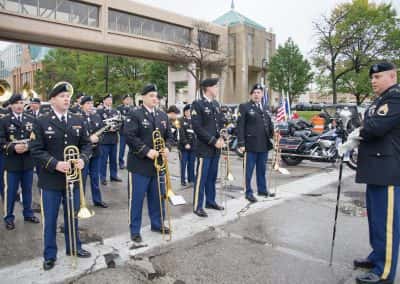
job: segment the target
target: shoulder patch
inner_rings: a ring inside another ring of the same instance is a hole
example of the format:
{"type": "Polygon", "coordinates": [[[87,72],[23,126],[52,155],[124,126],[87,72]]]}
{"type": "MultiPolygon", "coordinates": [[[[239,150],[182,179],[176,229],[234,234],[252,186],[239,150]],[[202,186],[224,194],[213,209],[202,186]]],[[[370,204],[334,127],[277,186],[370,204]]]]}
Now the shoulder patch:
{"type": "Polygon", "coordinates": [[[380,106],[378,110],[377,109],[377,114],[380,116],[386,116],[389,111],[389,109],[388,104],[383,104],[385,105],[380,106]]]}

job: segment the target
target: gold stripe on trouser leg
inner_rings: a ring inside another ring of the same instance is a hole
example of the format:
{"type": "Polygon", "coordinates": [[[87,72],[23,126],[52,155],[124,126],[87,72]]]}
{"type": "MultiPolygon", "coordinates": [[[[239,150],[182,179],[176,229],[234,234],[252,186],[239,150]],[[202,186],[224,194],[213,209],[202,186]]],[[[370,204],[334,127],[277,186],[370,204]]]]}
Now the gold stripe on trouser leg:
{"type": "Polygon", "coordinates": [[[5,170],[4,169],[3,175],[3,179],[4,185],[3,189],[4,195],[4,217],[8,216],[7,215],[7,208],[8,190],[7,175],[7,171],[5,170]]]}
{"type": "Polygon", "coordinates": [[[244,153],[243,168],[243,192],[246,193],[246,176],[247,160],[247,152],[244,153]]]}
{"type": "Polygon", "coordinates": [[[132,198],[133,190],[133,183],[132,185],[133,180],[132,176],[133,174],[132,172],[128,172],[128,176],[129,192],[129,207],[128,214],[129,214],[128,218],[129,222],[128,222],[130,226],[131,224],[131,210],[132,202],[133,196],[132,198]]]}
{"type": "Polygon", "coordinates": [[[393,229],[394,201],[394,186],[390,185],[392,186],[388,186],[388,197],[387,212],[386,233],[386,241],[385,262],[384,269],[383,273],[381,277],[383,279],[387,279],[389,275],[391,269],[392,263],[392,257],[393,235],[393,229]]]}
{"type": "Polygon", "coordinates": [[[199,194],[200,183],[202,174],[203,160],[203,158],[199,158],[199,167],[198,174],[196,182],[195,194],[194,203],[194,210],[197,210],[199,194]]]}
{"type": "Polygon", "coordinates": [[[42,228],[43,244],[43,251],[45,247],[45,221],[44,208],[43,203],[44,205],[43,198],[43,189],[40,189],[40,202],[41,212],[42,224],[42,228]]]}

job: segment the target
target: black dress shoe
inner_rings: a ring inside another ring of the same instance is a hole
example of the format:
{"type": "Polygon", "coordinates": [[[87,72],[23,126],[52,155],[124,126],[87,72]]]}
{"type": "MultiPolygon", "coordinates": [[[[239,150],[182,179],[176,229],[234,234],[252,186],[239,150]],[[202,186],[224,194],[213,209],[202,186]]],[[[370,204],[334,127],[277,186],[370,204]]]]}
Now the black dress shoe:
{"type": "Polygon", "coordinates": [[[194,213],[195,214],[200,217],[208,217],[208,214],[202,209],[197,209],[199,210],[195,210],[194,213]]]}
{"type": "Polygon", "coordinates": [[[105,186],[107,185],[107,181],[106,180],[102,180],[104,181],[101,181],[101,184],[105,186]]]}
{"type": "Polygon", "coordinates": [[[257,202],[257,199],[252,195],[248,195],[250,196],[246,196],[246,198],[249,202],[253,203],[257,202]]]}
{"type": "Polygon", "coordinates": [[[24,220],[25,222],[36,223],[34,224],[40,223],[40,220],[35,216],[31,216],[33,217],[25,217],[24,220]]]}
{"type": "Polygon", "coordinates": [[[118,177],[114,178],[109,179],[112,181],[110,182],[122,182],[122,179],[118,177]]]}
{"type": "Polygon", "coordinates": [[[5,224],[6,229],[9,230],[13,230],[15,229],[15,225],[13,221],[6,221],[5,224]]]}
{"type": "Polygon", "coordinates": [[[133,234],[132,236],[131,234],[131,239],[133,242],[140,243],[142,242],[142,238],[140,234],[133,234]]]}
{"type": "Polygon", "coordinates": [[[163,232],[162,228],[156,229],[158,228],[151,228],[151,231],[161,233],[168,234],[170,233],[170,229],[169,228],[164,226],[164,230],[163,232]]]}
{"type": "Polygon", "coordinates": [[[108,208],[108,205],[104,202],[97,202],[99,203],[94,203],[94,206],[97,207],[104,208],[108,208]]]}
{"type": "Polygon", "coordinates": [[[185,182],[181,182],[182,187],[183,186],[187,186],[187,183],[185,182]]]}
{"type": "Polygon", "coordinates": [[[46,272],[47,271],[51,269],[55,266],[55,260],[45,260],[43,263],[43,268],[46,272]]]}
{"type": "MultiPolygon", "coordinates": [[[[91,253],[90,252],[83,249],[79,249],[81,250],[78,250],[76,256],[80,258],[89,258],[91,257],[91,253]]],[[[69,252],[65,253],[69,256],[72,254],[69,252]]]]}
{"type": "Polygon", "coordinates": [[[118,167],[122,170],[125,169],[125,165],[121,165],[118,167]]]}
{"type": "Polygon", "coordinates": [[[208,204],[207,203],[205,207],[209,209],[220,210],[218,211],[224,210],[224,207],[222,206],[217,205],[219,204],[212,204],[214,205],[208,204]]]}
{"type": "Polygon", "coordinates": [[[368,273],[361,275],[357,276],[356,279],[357,284],[393,284],[393,281],[389,280],[386,280],[382,279],[377,275],[371,272],[368,272],[368,273]]]}
{"type": "Polygon", "coordinates": [[[258,196],[262,196],[269,197],[270,196],[268,192],[258,192],[258,194],[257,192],[258,196]]]}
{"type": "Polygon", "coordinates": [[[370,269],[374,268],[374,265],[370,260],[366,259],[355,259],[353,262],[355,268],[363,268],[370,269]]]}

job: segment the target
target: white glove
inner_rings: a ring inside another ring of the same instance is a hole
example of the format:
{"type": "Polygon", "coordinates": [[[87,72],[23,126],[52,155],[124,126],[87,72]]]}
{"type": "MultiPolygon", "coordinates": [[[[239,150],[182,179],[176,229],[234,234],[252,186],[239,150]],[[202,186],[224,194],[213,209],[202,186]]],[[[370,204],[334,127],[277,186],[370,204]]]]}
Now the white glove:
{"type": "Polygon", "coordinates": [[[361,137],[360,136],[360,128],[357,128],[348,135],[348,138],[346,142],[338,145],[338,152],[339,156],[343,156],[346,153],[358,147],[361,139],[363,138],[361,137]]]}
{"type": "Polygon", "coordinates": [[[360,135],[360,128],[361,127],[357,128],[351,132],[348,136],[347,140],[362,140],[362,137],[360,135]]]}

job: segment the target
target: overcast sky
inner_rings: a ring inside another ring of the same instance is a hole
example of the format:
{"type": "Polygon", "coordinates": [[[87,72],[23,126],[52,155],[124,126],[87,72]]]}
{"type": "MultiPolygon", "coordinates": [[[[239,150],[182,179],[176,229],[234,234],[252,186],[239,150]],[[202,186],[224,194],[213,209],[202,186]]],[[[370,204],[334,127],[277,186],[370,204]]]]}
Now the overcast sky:
{"type": "MultiPolygon", "coordinates": [[[[318,20],[321,15],[326,14],[338,3],[348,2],[351,0],[305,0],[301,1],[297,0],[235,0],[235,9],[239,12],[266,27],[267,31],[271,29],[277,35],[277,44],[285,42],[289,36],[299,45],[303,54],[307,56],[314,46],[315,40],[313,36],[312,22],[318,20]]],[[[217,18],[230,10],[231,0],[139,0],[137,1],[188,16],[200,19],[211,21],[217,18]]],[[[379,0],[376,2],[390,2],[396,7],[398,12],[400,12],[400,0],[379,0]]],[[[0,42],[0,49],[4,48],[5,44],[0,42]]]]}

